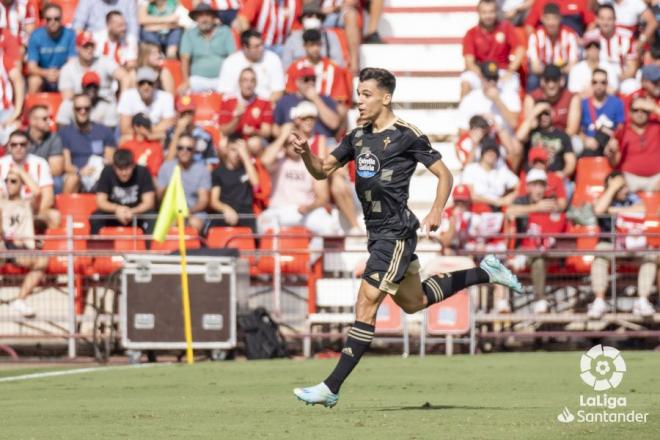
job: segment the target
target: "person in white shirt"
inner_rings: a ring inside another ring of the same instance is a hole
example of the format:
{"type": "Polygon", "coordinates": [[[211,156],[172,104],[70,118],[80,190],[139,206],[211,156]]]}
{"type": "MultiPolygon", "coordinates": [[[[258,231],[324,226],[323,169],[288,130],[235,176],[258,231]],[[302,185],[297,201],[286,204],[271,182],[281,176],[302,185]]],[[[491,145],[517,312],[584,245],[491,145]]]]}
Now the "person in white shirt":
{"type": "Polygon", "coordinates": [[[218,80],[217,89],[221,94],[239,94],[238,83],[240,74],[246,67],[250,67],[255,71],[257,78],[257,84],[256,93],[260,98],[276,102],[283,94],[285,86],[284,70],[280,59],[274,52],[264,49],[264,44],[261,34],[254,30],[246,30],[241,35],[241,43],[242,49],[227,57],[222,66],[218,80]]]}
{"type": "Polygon", "coordinates": [[[28,186],[22,187],[21,197],[28,199],[36,198],[37,218],[51,227],[59,226],[60,218],[59,212],[54,209],[54,201],[53,180],[49,164],[46,160],[38,156],[28,153],[30,140],[27,133],[18,129],[10,134],[7,145],[8,153],[0,158],[0,184],[3,194],[8,195],[8,190],[5,184],[5,180],[12,169],[21,168],[26,171],[38,187],[38,191],[34,191],[28,186]]]}
{"type": "Polygon", "coordinates": [[[137,87],[126,90],[121,96],[118,106],[118,112],[120,116],[120,130],[122,138],[132,137],[131,121],[133,116],[138,113],[145,113],[152,122],[152,135],[157,139],[164,139],[167,130],[174,125],[175,119],[174,99],[172,94],[155,88],[155,84],[158,78],[158,73],[149,67],[142,67],[138,69],[136,77],[137,87]]]}
{"type": "Polygon", "coordinates": [[[592,38],[584,40],[584,60],[579,62],[570,70],[568,80],[568,88],[571,93],[579,94],[585,97],[591,95],[591,81],[593,72],[597,67],[606,71],[608,80],[608,93],[616,93],[619,88],[619,82],[618,78],[621,73],[619,69],[614,65],[605,61],[601,61],[600,55],[601,43],[600,38],[592,38]]]}
{"type": "Polygon", "coordinates": [[[96,44],[96,49],[95,53],[98,58],[103,56],[111,58],[114,62],[128,70],[132,70],[137,67],[138,49],[138,42],[136,36],[132,34],[127,34],[127,26],[126,19],[119,10],[115,10],[108,13],[106,17],[106,29],[94,33],[94,37],[96,44]]]}
{"type": "Polygon", "coordinates": [[[481,145],[481,156],[479,162],[468,164],[463,171],[461,183],[467,185],[472,195],[472,202],[486,204],[493,208],[499,208],[510,205],[515,197],[515,189],[518,184],[518,177],[510,171],[506,165],[502,164],[498,165],[498,161],[500,156],[500,149],[498,144],[490,137],[486,137],[481,145]]]}

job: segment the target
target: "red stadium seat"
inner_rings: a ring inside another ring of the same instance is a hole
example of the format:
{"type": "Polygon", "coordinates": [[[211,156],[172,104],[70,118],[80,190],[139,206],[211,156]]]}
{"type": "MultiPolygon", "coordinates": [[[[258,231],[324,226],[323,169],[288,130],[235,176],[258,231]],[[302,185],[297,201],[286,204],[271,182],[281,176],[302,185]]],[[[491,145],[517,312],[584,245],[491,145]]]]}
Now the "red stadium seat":
{"type": "MultiPolygon", "coordinates": [[[[256,245],[252,230],[248,227],[213,227],[209,229],[207,239],[207,246],[210,248],[233,248],[251,253],[255,253],[256,245]]],[[[251,269],[255,268],[256,256],[253,254],[246,257],[250,264],[251,269]]]]}
{"type": "Polygon", "coordinates": [[[174,85],[176,91],[179,87],[183,82],[183,75],[181,69],[181,64],[179,60],[175,59],[165,59],[163,67],[168,70],[171,74],[174,80],[174,85]]]}
{"type": "Polygon", "coordinates": [[[104,227],[100,229],[99,235],[103,237],[107,237],[112,240],[112,248],[119,255],[97,257],[94,262],[94,269],[96,273],[107,275],[119,270],[123,267],[123,257],[119,254],[127,252],[141,252],[146,250],[146,243],[143,232],[140,228],[134,227],[104,227]]]}
{"type": "Polygon", "coordinates": [[[576,187],[572,202],[572,206],[581,206],[588,203],[594,203],[604,190],[604,186],[605,178],[613,171],[608,161],[605,157],[586,157],[578,160],[576,170],[576,187]]]}
{"type": "Polygon", "coordinates": [[[204,124],[203,126],[202,124],[203,129],[211,135],[213,141],[213,145],[216,150],[216,153],[219,149],[220,143],[222,139],[222,133],[221,133],[219,128],[215,125],[204,124]]]}
{"type": "Polygon", "coordinates": [[[62,24],[66,26],[71,26],[74,18],[79,0],[51,0],[51,3],[59,5],[62,9],[62,24]]]}
{"type": "Polygon", "coordinates": [[[275,266],[274,257],[266,253],[279,250],[280,256],[280,261],[281,273],[296,274],[308,274],[310,270],[309,257],[309,246],[311,238],[311,232],[304,227],[298,226],[281,228],[278,238],[278,245],[274,250],[274,239],[272,230],[266,231],[266,235],[260,241],[259,250],[264,252],[264,255],[260,256],[258,264],[259,271],[262,273],[273,273],[275,266]]]}
{"type": "Polygon", "coordinates": [[[221,107],[222,99],[222,95],[215,92],[209,92],[207,93],[194,93],[190,95],[195,107],[195,114],[194,118],[196,122],[205,122],[216,123],[218,120],[218,115],[221,107]]]}
{"type": "Polygon", "coordinates": [[[95,194],[81,194],[75,193],[73,194],[60,194],[56,196],[55,203],[56,209],[61,213],[63,221],[65,224],[67,215],[73,215],[74,227],[79,227],[83,225],[88,225],[89,218],[93,212],[97,209],[96,198],[95,194]]]}
{"type": "Polygon", "coordinates": [[[56,92],[54,93],[47,93],[42,93],[26,94],[23,110],[23,121],[26,126],[27,123],[28,114],[33,107],[37,105],[44,105],[49,109],[50,124],[51,131],[56,131],[57,127],[55,121],[58,110],[62,102],[62,98],[60,94],[56,92]]]}
{"type": "MultiPolygon", "coordinates": [[[[168,233],[165,241],[161,243],[154,241],[151,242],[151,250],[156,251],[179,251],[178,227],[172,227],[168,233]]],[[[184,230],[186,249],[198,249],[202,246],[196,229],[191,226],[187,226],[184,230]]]]}
{"type": "Polygon", "coordinates": [[[638,193],[638,195],[644,203],[646,216],[651,217],[660,217],[660,191],[643,191],[638,193]]]}
{"type": "MultiPolygon", "coordinates": [[[[68,251],[68,245],[66,236],[67,232],[64,226],[59,228],[49,228],[46,232],[43,242],[43,251],[68,251]]],[[[49,260],[48,272],[52,274],[66,274],[68,270],[68,257],[65,255],[52,256],[49,260]]],[[[85,225],[80,227],[74,227],[73,251],[83,251],[87,250],[87,239],[79,236],[89,235],[89,226],[85,225]]],[[[74,270],[77,274],[86,273],[91,264],[91,258],[86,256],[74,256],[74,270]]]]}
{"type": "MultiPolygon", "coordinates": [[[[601,229],[597,226],[581,226],[575,225],[570,227],[568,232],[572,234],[581,234],[576,240],[577,246],[577,250],[584,251],[594,250],[599,240],[598,235],[601,229]]],[[[588,273],[594,258],[594,255],[574,255],[566,258],[566,266],[571,272],[582,273],[588,273]]]]}

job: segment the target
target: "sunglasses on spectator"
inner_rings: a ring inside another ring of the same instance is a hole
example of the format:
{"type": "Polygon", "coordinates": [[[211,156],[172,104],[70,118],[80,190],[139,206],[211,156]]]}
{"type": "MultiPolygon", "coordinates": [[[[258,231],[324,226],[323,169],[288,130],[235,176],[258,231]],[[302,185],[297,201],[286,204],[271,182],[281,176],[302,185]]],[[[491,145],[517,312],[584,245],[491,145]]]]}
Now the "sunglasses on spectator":
{"type": "Polygon", "coordinates": [[[593,80],[591,81],[592,85],[602,84],[600,85],[607,85],[607,81],[606,80],[596,81],[598,80],[593,80]]]}
{"type": "Polygon", "coordinates": [[[25,142],[10,142],[9,145],[11,147],[23,147],[23,148],[27,147],[28,144],[26,140],[25,142]]]}
{"type": "Polygon", "coordinates": [[[635,113],[637,112],[650,113],[647,110],[640,108],[631,108],[631,112],[635,113]]]}
{"type": "Polygon", "coordinates": [[[306,76],[302,78],[303,83],[304,82],[315,82],[316,78],[315,76],[306,76]]]}
{"type": "Polygon", "coordinates": [[[5,181],[5,183],[10,184],[16,184],[20,183],[18,179],[14,178],[6,178],[5,181]]]}
{"type": "Polygon", "coordinates": [[[88,112],[91,110],[91,106],[82,106],[80,107],[74,107],[74,110],[77,112],[88,112]]]}
{"type": "Polygon", "coordinates": [[[59,16],[54,17],[50,16],[52,17],[44,17],[44,18],[47,22],[54,21],[58,22],[62,20],[60,19],[63,17],[59,16]]]}
{"type": "Polygon", "coordinates": [[[151,86],[155,85],[154,84],[153,82],[146,80],[141,80],[143,81],[138,82],[138,86],[143,86],[141,85],[147,84],[151,86]]]}
{"type": "Polygon", "coordinates": [[[177,151],[187,151],[191,152],[194,151],[194,146],[184,146],[181,145],[177,146],[177,151]]]}

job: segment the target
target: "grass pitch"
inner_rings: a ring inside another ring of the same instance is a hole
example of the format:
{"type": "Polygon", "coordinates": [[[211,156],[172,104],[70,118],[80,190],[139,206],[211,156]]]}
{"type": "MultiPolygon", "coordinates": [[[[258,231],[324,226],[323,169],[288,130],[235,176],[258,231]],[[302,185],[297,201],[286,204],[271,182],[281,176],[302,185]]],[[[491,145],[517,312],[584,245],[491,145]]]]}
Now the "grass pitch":
{"type": "MultiPolygon", "coordinates": [[[[626,411],[649,412],[647,424],[609,423],[559,423],[556,417],[564,407],[576,414],[580,395],[595,395],[579,378],[580,352],[566,353],[531,353],[444,357],[410,358],[366,356],[345,385],[338,405],[333,409],[306,406],[292,396],[293,386],[313,384],[323,379],[334,365],[335,360],[296,361],[292,360],[202,363],[194,365],[164,365],[151,368],[120,368],[83,374],[0,383],[1,409],[0,439],[339,439],[345,440],[390,439],[572,439],[589,438],[627,440],[660,439],[660,352],[622,352],[628,367],[622,384],[608,395],[627,397],[626,411]]],[[[0,377],[25,374],[24,370],[2,370],[0,377]]]]}

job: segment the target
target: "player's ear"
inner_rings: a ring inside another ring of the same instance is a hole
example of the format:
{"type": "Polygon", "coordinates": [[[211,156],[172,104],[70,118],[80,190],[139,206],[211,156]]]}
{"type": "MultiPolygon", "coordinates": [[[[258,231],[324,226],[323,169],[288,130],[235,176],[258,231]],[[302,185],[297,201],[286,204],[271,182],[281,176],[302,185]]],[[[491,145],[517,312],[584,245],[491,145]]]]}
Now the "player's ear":
{"type": "Polygon", "coordinates": [[[385,93],[383,96],[382,101],[385,106],[389,106],[391,104],[392,100],[392,94],[390,93],[385,93]]]}

